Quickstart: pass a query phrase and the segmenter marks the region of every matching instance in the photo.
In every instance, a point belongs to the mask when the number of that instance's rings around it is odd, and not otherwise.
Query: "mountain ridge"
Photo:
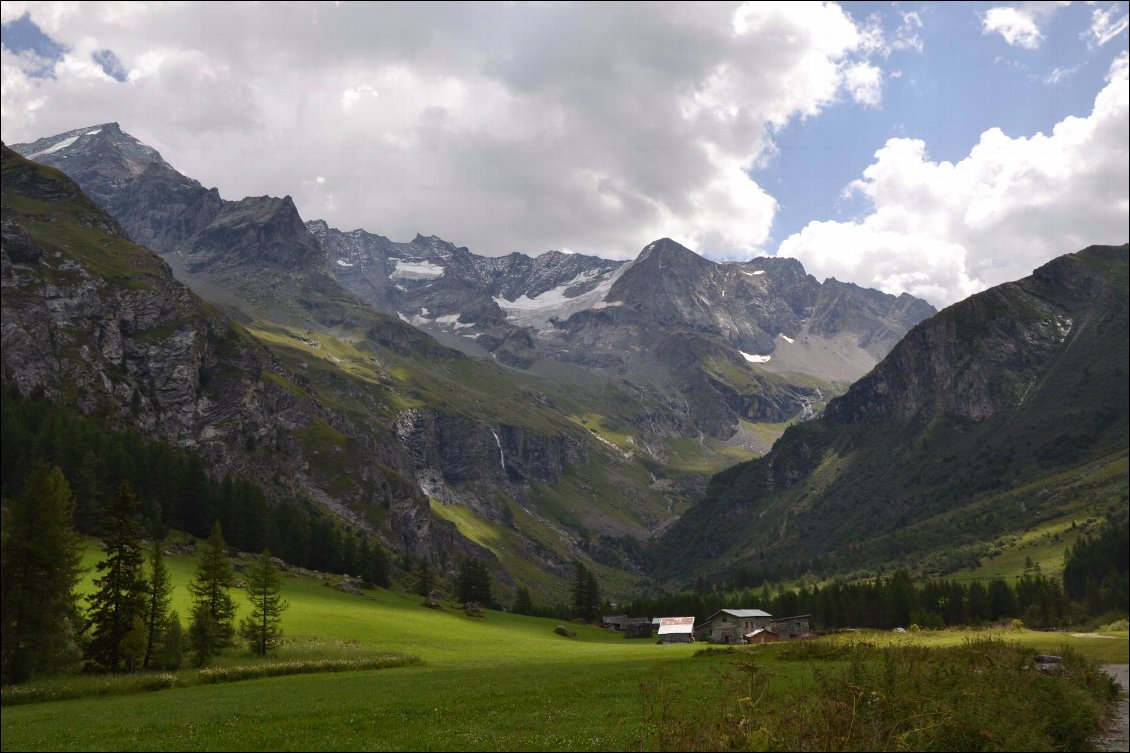
[[[660,561],[677,561],[688,567],[733,571],[742,567],[798,574],[820,556],[826,568],[864,567],[906,550],[939,555],[1028,525],[1034,516],[1057,516],[1072,502],[1049,491],[1014,508],[990,503],[1007,497],[1012,490],[1078,465],[1125,457],[1127,417],[1127,245],[1116,247],[1093,246],[1046,263],[1027,278],[979,293],[917,325],[877,367],[829,404],[819,419],[790,428],[764,458],[730,468],[712,479],[706,497],[673,526],[655,549]],[[1125,496],[1125,478],[1110,487],[1111,501]]]

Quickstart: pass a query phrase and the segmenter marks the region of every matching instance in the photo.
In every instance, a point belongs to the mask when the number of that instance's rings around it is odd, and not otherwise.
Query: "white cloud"
[[[1043,78],[1044,83],[1053,86],[1058,84],[1074,75],[1082,68],[1083,64],[1081,63],[1072,66],[1057,66]]]
[[[1121,3],[1116,3],[1104,8],[1094,8],[1092,12],[1092,24],[1086,35],[1090,36],[1090,43],[1094,46],[1102,46],[1126,31],[1130,23],[1130,16],[1124,12],[1119,18],[1119,13],[1125,10],[1125,5]]]
[[[1130,51],[1124,50],[1120,55],[1113,60],[1106,75],[1105,79],[1109,82],[1121,79],[1130,78]]]
[[[1126,125],[1130,112],[1130,95],[1125,54],[1111,66],[1110,81],[1097,96],[1090,116],[1064,118],[1049,135],[1039,133],[1027,138],[1010,138],[996,128],[984,132],[968,156],[956,163],[931,161],[922,140],[892,138],[875,154],[875,160],[849,188],[871,201],[871,212],[855,222],[813,222],[781,243],[779,254],[798,258],[817,277],[833,276],[894,293],[911,292],[939,305],[949,304],[983,288],[1027,276],[1036,267],[1054,257],[1096,243],[1126,243],[1130,210],[1125,187],[1130,183],[1130,145]]]
[[[900,12],[901,22],[894,35],[890,45],[893,50],[912,50],[921,54],[924,49],[924,43],[918,32],[923,28],[923,22],[918,12],[913,11],[909,12]]]
[[[1037,49],[1044,38],[1039,25],[1060,6],[1065,3],[1047,3],[1033,2],[1014,7],[1009,6],[995,7],[988,10],[983,18],[982,29],[983,34],[999,33],[1009,45],[1029,49]]]
[[[463,4],[371,3],[313,4],[135,4],[85,3],[27,3],[35,24],[70,49],[54,80],[31,80],[4,57],[2,119],[5,141],[18,142],[111,119],[159,150],[174,165],[230,197],[291,193],[305,218],[323,217],[338,227],[363,227],[399,239],[432,232],[487,254],[565,247],[626,257],[666,231],[707,253],[748,254],[762,249],[777,203],[745,171],[772,152],[774,131],[846,100],[876,106],[882,93],[882,73],[867,61],[882,54],[880,37],[856,24],[838,5],[821,3],[661,4],[642,10],[634,4]],[[95,50],[111,50],[129,74],[125,83],[110,79],[90,57]]]
[[[844,85],[855,101],[863,105],[873,107],[878,106],[881,100],[882,82],[882,70],[863,61],[844,68]]]

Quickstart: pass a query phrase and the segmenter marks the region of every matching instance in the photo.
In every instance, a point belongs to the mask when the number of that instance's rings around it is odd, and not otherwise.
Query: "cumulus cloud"
[[[27,11],[38,26],[67,49],[50,79],[33,80],[4,52],[2,129],[7,142],[22,141],[98,122],[119,121],[127,131],[158,148],[172,164],[229,196],[292,193],[303,215],[347,228],[361,226],[399,239],[432,232],[488,254],[562,247],[628,257],[659,235],[668,234],[707,254],[744,255],[763,250],[776,209],[776,202],[748,176],[748,169],[771,152],[774,133],[794,119],[812,117],[838,103],[879,104],[883,73],[869,61],[882,55],[882,40],[855,23],[838,5],[821,3],[659,4],[642,9],[636,4],[132,4],[90,3],[4,3],[5,17]]]
[[[986,34],[999,33],[1009,45],[1029,49],[1037,49],[1044,39],[1040,26],[1059,8],[1069,3],[1063,2],[1050,3],[1046,2],[1028,2],[1015,7],[1009,6],[995,7],[988,10],[982,20],[982,32]]]
[[[1130,180],[1130,146],[1126,125],[1130,112],[1130,94],[1125,53],[1115,61],[1088,117],[1066,117],[1048,134],[1012,139],[996,128],[985,131],[968,156],[956,163],[932,161],[922,140],[890,138],[861,177],[848,188],[870,201],[870,213],[854,222],[814,222],[781,243],[778,253],[798,258],[817,277],[834,276],[895,293],[908,292],[944,306],[989,286],[1023,277],[1051,258],[1096,243],[1126,243],[1130,209],[1125,188]]]

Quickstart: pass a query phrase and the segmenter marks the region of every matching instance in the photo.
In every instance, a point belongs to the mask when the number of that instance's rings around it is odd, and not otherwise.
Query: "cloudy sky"
[[[942,306],[990,285],[1021,277],[1052,257],[1095,243],[1121,244],[1129,238],[1127,3],[718,3],[480,4],[3,2],[2,132],[9,144],[111,120],[156,149],[179,170],[230,197],[291,194],[305,219],[323,218],[342,230],[360,227],[399,240],[432,233],[486,255],[561,249],[629,259],[654,238],[669,236],[715,260],[775,254],[797,257],[812,274],[920,296]]]

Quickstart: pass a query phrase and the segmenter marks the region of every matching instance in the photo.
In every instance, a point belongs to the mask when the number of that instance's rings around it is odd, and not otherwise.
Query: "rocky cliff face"
[[[747,567],[775,568],[778,575],[800,572],[813,557],[859,566],[871,560],[888,561],[901,551],[950,550],[979,536],[989,537],[1061,514],[1055,495],[1039,495],[1005,507],[985,506],[1010,490],[1126,450],[1129,406],[1126,385],[1128,354],[1128,246],[1091,248],[1049,262],[1024,280],[999,286],[952,306],[916,326],[873,371],[828,405],[822,418],[789,429],[766,457],[716,475],[704,501],[676,523],[660,546],[661,561],[717,568],[723,560]]]
[[[258,478],[266,487],[319,499],[352,523],[362,524],[367,511],[358,497],[328,493],[337,481],[301,438],[309,426],[323,425],[351,440],[355,465],[349,470],[369,488],[369,503],[387,507],[385,536],[400,552],[429,557],[440,567],[454,568],[463,555],[490,556],[461,536],[449,522],[435,519],[415,479],[415,468],[409,455],[379,427],[321,404],[312,396],[317,390],[301,372],[287,367],[225,316],[210,308],[174,278],[167,264],[127,239],[123,229],[61,173],[25,160],[4,147],[0,282],[3,292],[3,382],[23,394],[39,392],[52,399],[73,404],[83,413],[103,416],[113,424],[134,426],[148,434],[202,454],[216,474],[234,471]]]
[[[62,170],[119,222],[130,238],[165,257],[180,280],[216,299],[264,311],[292,320],[313,320],[325,312],[331,318],[336,313],[302,307],[298,302],[305,290],[309,297],[335,297],[337,289],[323,253],[304,225],[290,197],[251,197],[236,201],[223,200],[216,189],[206,189],[200,183],[179,173],[154,150],[121,130],[117,123],[106,123],[15,146],[14,151]]]
[[[873,372],[852,386],[846,395],[830,405],[826,414],[830,422],[848,423],[876,416],[918,420],[923,425],[946,415],[980,421],[1001,413],[1022,409],[1035,395],[1038,375],[1087,328],[1097,312],[1125,310],[1125,293],[1110,285],[1103,273],[1072,255],[1056,259],[1022,280],[997,287],[957,304],[920,326],[916,327]],[[1083,252],[1103,257],[1117,254],[1107,246]]]

